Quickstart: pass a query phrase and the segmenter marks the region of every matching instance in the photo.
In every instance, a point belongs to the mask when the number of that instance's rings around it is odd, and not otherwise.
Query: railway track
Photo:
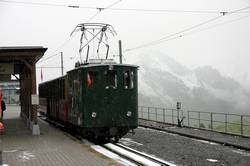
[[[107,143],[109,144],[101,145],[101,146],[106,149],[116,154],[122,158],[127,160],[135,164],[135,165],[144,166],[173,166],[175,165],[157,158],[141,152],[135,150],[125,146],[119,143]]]

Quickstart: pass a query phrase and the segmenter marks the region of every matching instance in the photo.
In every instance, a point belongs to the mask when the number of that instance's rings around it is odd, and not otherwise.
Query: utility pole
[[[63,52],[61,52],[61,71],[62,77],[64,73],[63,68]]]
[[[119,52],[120,64],[122,64],[122,44],[120,39],[119,41]]]
[[[177,121],[178,127],[182,127],[182,123],[181,125],[182,121],[181,119],[180,121],[180,117],[179,112],[181,108],[181,102],[177,102],[176,106],[177,108]]]

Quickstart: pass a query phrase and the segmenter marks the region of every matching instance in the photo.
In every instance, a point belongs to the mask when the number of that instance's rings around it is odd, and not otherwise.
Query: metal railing
[[[210,130],[215,131],[232,134],[250,137],[250,116],[248,115],[229,114],[225,113],[206,112],[194,111],[187,111],[187,126],[197,128]]]
[[[139,106],[139,117],[140,119],[144,119],[154,121],[166,123],[176,124],[176,125],[178,124],[177,117],[183,117],[183,111],[181,110],[178,111],[177,109],[162,108],[156,107],[151,107]]]
[[[178,125],[178,119],[183,119],[182,125],[185,126],[195,128],[208,130],[225,133],[237,135],[250,137],[250,116],[248,115],[229,114],[225,113],[205,112],[198,111],[194,111],[186,110],[188,111],[167,108],[151,107],[139,106],[139,118],[142,119],[160,122]]]

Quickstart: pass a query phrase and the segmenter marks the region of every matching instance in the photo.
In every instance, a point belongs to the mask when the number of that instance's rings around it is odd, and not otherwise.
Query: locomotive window
[[[134,73],[132,71],[130,74],[131,82],[130,80],[131,88],[130,86],[131,89],[134,88]]]
[[[94,71],[88,71],[87,74],[87,86],[88,88],[92,88],[97,85],[99,77],[98,76],[98,72]]]
[[[113,88],[117,88],[117,72],[112,70],[109,70],[105,72],[105,87],[106,89]]]
[[[132,72],[126,71],[124,74],[124,88],[126,89],[130,89],[134,88],[134,73]]]
[[[87,87],[89,88],[93,87],[94,81],[94,72],[89,71],[87,74]]]

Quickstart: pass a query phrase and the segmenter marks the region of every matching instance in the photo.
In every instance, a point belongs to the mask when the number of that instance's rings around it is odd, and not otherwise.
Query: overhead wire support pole
[[[64,69],[63,64],[63,52],[61,52],[61,73],[63,77],[64,74],[63,67]]]
[[[120,39],[119,41],[119,54],[120,64],[122,64],[122,43]]]

